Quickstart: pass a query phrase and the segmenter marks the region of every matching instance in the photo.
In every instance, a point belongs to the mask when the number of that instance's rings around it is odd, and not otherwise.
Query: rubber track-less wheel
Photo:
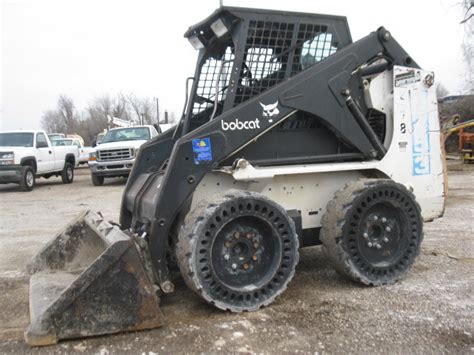
[[[73,164],[69,162],[65,162],[65,165],[61,174],[62,182],[65,184],[69,184],[73,182],[74,176],[74,168]]]
[[[228,193],[203,201],[191,212],[187,215],[178,236],[177,257],[180,270],[187,285],[204,299],[218,308],[234,312],[253,311],[269,304],[284,291],[294,274],[299,258],[299,245],[294,223],[282,207],[264,196],[254,192],[231,190]]]
[[[91,174],[91,176],[92,182],[94,186],[102,186],[104,182],[104,177],[102,176],[98,176],[94,174]]]
[[[35,172],[32,166],[24,166],[22,169],[22,174],[20,182],[20,189],[23,191],[30,191],[34,188],[35,184]]]
[[[329,257],[335,269],[340,273],[363,284],[376,286],[395,282],[404,276],[411,267],[420,250],[420,246],[423,238],[421,210],[412,193],[403,186],[390,180],[372,179],[351,182],[342,190],[337,192],[334,199],[328,203],[326,213],[323,218],[320,236],[325,254]]]

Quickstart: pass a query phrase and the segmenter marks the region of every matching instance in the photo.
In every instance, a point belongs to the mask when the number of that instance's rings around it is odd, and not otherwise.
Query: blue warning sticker
[[[213,157],[212,156],[212,150],[210,138],[201,138],[199,139],[193,139],[192,142],[192,146],[194,157],[194,163],[197,165],[202,164],[200,163],[212,161]]]

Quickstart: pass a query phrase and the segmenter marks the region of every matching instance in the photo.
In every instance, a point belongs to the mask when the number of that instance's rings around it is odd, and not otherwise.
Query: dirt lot
[[[295,278],[284,295],[269,307],[257,312],[238,315],[220,312],[204,304],[180,282],[176,293],[163,299],[162,308],[168,323],[161,329],[74,341],[64,341],[55,346],[31,350],[23,342],[22,333],[29,320],[28,309],[28,278],[26,274],[26,264],[57,231],[79,212],[85,209],[100,210],[107,219],[118,220],[120,198],[125,184],[119,179],[107,181],[103,187],[92,187],[87,168],[76,171],[76,181],[71,185],[62,185],[60,179],[38,180],[38,187],[31,193],[18,192],[16,185],[0,185],[0,353],[20,352],[57,353],[81,352],[106,354],[118,352],[151,353],[226,351],[255,352],[412,352],[474,352],[474,169],[469,169],[450,171],[450,191],[444,218],[425,225],[425,238],[421,254],[408,277],[395,285],[376,288],[362,287],[338,276],[328,265],[318,246],[303,250]]]

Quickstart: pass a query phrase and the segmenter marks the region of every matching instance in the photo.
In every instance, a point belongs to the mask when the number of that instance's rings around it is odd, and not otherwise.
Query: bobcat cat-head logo
[[[275,103],[267,105],[264,105],[264,104],[260,102],[261,107],[262,105],[263,111],[263,117],[267,117],[269,122],[273,122],[273,120],[271,117],[275,116],[279,114],[278,103],[278,101],[275,102]]]

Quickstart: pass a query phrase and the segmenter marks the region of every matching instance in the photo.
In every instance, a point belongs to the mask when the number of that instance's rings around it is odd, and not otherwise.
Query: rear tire
[[[35,172],[32,166],[24,166],[22,169],[22,174],[20,182],[20,189],[23,191],[32,191],[35,185]]]
[[[61,174],[63,184],[69,184],[73,182],[74,178],[74,165],[69,162],[65,162],[65,165]]]
[[[102,186],[104,182],[104,177],[102,176],[98,176],[94,174],[91,174],[91,176],[92,182],[94,186]]]
[[[216,196],[212,199],[203,201],[191,212],[187,215],[179,233],[176,254],[181,273],[187,285],[206,301],[223,310],[229,310],[233,312],[254,311],[269,304],[284,291],[294,274],[299,258],[298,250],[299,246],[294,223],[282,207],[264,196],[253,192],[232,190],[225,194]]]
[[[322,227],[320,236],[323,246],[323,250],[331,261],[336,271],[362,284],[375,286],[393,283],[400,279],[408,272],[420,250],[420,246],[423,238],[422,228],[423,224],[420,207],[416,201],[415,196],[402,185],[389,180],[373,179],[350,182],[344,189],[337,192],[333,200],[328,203],[326,213],[322,220]]]

